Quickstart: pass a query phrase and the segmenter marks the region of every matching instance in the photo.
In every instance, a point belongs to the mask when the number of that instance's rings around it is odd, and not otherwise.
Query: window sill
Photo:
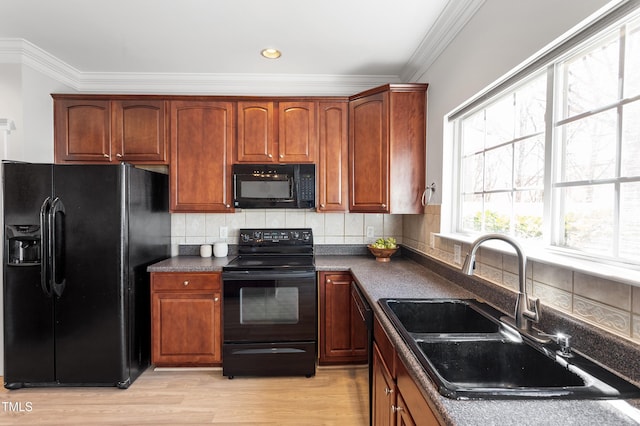
[[[630,285],[640,287],[640,270],[604,262],[598,262],[577,257],[561,253],[551,250],[528,245],[519,241],[525,253],[527,259],[534,261],[575,271],[604,279],[620,282]],[[455,234],[437,233],[436,237],[469,245],[475,241],[475,237],[459,234]],[[483,243],[481,247],[486,247],[499,252],[510,254],[516,253],[505,243],[496,240]],[[467,253],[463,253],[462,261]]]

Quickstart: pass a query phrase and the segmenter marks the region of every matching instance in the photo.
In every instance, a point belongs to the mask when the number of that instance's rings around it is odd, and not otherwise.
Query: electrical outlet
[[[228,227],[226,226],[220,226],[219,230],[220,238],[227,238],[228,236]]]
[[[457,244],[454,244],[453,248],[454,254],[454,263],[459,264],[459,266],[462,262],[461,261],[461,245]]]
[[[367,226],[366,231],[366,237],[369,238],[373,238],[375,237],[374,228],[373,226]]]
[[[430,248],[434,249],[435,247],[435,235],[432,231],[430,234]]]

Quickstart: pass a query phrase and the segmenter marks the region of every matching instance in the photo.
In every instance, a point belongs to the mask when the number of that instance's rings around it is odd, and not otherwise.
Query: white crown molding
[[[77,90],[84,92],[100,92],[175,94],[265,95],[346,96],[390,82],[399,82],[399,77],[395,75],[359,75],[355,76],[337,75],[265,74],[209,74],[187,73],[176,74],[156,73],[83,73]]]
[[[450,0],[447,5],[428,32],[414,53],[401,72],[400,76],[403,81],[414,82],[418,82],[439,56],[451,42],[484,3],[486,0]]]
[[[80,92],[93,93],[141,93],[168,94],[279,95],[347,96],[382,84],[400,82],[398,75],[308,75],[286,74],[219,74],[117,73],[86,73],[78,70],[33,44],[23,39],[0,39],[0,63],[16,63],[28,66]]]
[[[0,39],[0,63],[16,63],[23,64],[52,78],[58,81],[74,88],[78,86],[80,72],[76,69],[47,52],[26,40],[22,39]]]

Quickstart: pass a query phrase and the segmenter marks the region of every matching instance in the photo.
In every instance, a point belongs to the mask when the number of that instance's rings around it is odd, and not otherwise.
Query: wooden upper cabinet
[[[54,104],[54,133],[55,141],[54,154],[56,163],[64,163],[68,162],[79,163],[107,162],[111,161],[111,116],[110,101],[106,100],[82,99],[55,99]]]
[[[317,155],[317,146],[316,113],[315,102],[294,101],[292,102],[278,102],[278,109],[279,124],[278,129],[278,161],[292,163],[311,163],[315,162]]]
[[[318,184],[318,211],[325,212],[343,212],[348,210],[348,102],[318,102],[319,152],[317,176]]]
[[[275,152],[274,106],[274,102],[259,102],[239,101],[237,104],[237,113],[238,117],[237,124],[237,162],[260,163],[278,162]]]
[[[113,100],[103,95],[82,97],[65,95],[53,95],[54,99],[55,155],[55,163],[108,163],[124,161],[136,164],[167,164],[168,160],[166,114],[166,102],[162,100],[142,99],[132,98]]]
[[[162,100],[117,100],[112,102],[112,120],[113,126],[112,131],[113,149],[118,160],[134,163],[145,163],[150,164],[157,163],[166,164],[168,160],[167,137],[166,113],[167,109],[167,102]]]
[[[242,163],[314,163],[317,156],[317,134],[315,101],[237,101],[237,162]]]
[[[422,197],[425,190],[426,152],[426,84],[390,84],[350,97],[349,114],[349,210],[353,212],[415,214],[423,212]]]
[[[170,106],[171,114],[170,206],[172,212],[233,212],[232,170],[234,139],[234,102],[214,101],[172,101]]]

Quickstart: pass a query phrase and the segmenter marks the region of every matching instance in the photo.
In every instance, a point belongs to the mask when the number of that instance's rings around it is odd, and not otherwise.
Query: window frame
[[[463,119],[471,116],[495,103],[506,94],[514,92],[539,76],[546,73],[547,109],[547,117],[545,121],[545,151],[542,238],[537,244],[525,243],[528,247],[533,245],[538,258],[557,259],[558,263],[567,264],[562,258],[566,257],[636,270],[640,270],[640,261],[634,262],[627,259],[620,259],[618,249],[619,231],[620,181],[625,179],[619,176],[620,165],[621,125],[617,123],[615,196],[614,243],[615,257],[603,259],[597,255],[557,245],[563,241],[563,222],[559,215],[559,204],[556,193],[564,184],[557,185],[555,176],[556,168],[557,145],[554,141],[558,127],[586,116],[613,109],[620,115],[624,105],[640,100],[640,95],[619,99],[611,105],[601,106],[574,116],[557,120],[558,106],[555,89],[559,81],[558,64],[570,57],[577,55],[595,44],[600,43],[618,29],[624,22],[639,18],[637,14],[640,5],[633,2],[624,2],[611,10],[586,27],[552,47],[479,94],[450,114],[444,119],[445,131],[452,142],[450,154],[452,159],[451,177],[451,209],[448,213],[448,221],[442,229],[448,228],[447,235],[465,242],[479,234],[462,230],[463,178],[461,174],[463,157],[461,143]],[[619,50],[624,51],[624,38],[621,46]],[[623,59],[620,55],[618,60],[622,63]],[[513,188],[508,192],[514,194]],[[619,75],[624,71],[620,68]],[[447,213],[443,212],[443,219]]]

